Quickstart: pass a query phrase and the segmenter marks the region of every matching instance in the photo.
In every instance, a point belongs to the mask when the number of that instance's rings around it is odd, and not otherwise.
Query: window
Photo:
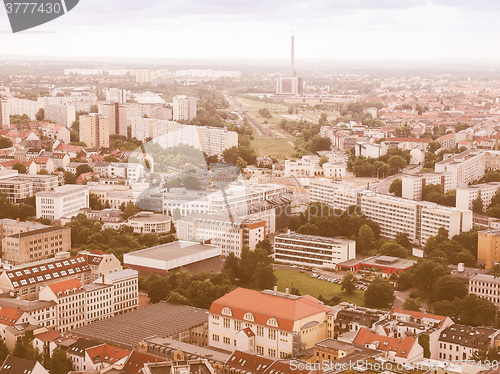
[[[278,323],[276,319],[275,318],[271,318],[267,321],[267,325],[275,327],[278,327]]]
[[[257,353],[263,355],[264,353],[264,348],[262,346],[258,345],[256,346],[257,352]]]
[[[243,318],[244,320],[254,322],[254,318],[253,314],[248,312],[248,313],[245,314]]]
[[[218,342],[219,342],[219,335],[215,334],[213,334],[212,337],[213,341]]]
[[[226,328],[230,328],[230,319],[228,318],[224,318],[223,323],[223,327]]]
[[[268,332],[268,338],[274,340],[276,340],[276,330],[272,329],[269,329]]]
[[[230,338],[226,337],[223,337],[223,343],[228,345],[228,344],[232,343],[230,341]]]
[[[223,308],[221,313],[224,315],[231,316],[232,316],[232,312],[230,308],[226,307],[224,308]]]

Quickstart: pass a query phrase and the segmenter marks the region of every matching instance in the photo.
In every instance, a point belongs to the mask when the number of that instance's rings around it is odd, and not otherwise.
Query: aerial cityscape
[[[182,3],[80,0],[36,0],[29,4],[5,0],[0,15],[0,374],[391,374],[500,374],[500,57],[494,47],[500,33],[494,26],[500,12],[499,4],[480,0],[474,8],[459,1],[360,1],[349,5],[336,1],[273,3],[186,2]],[[21,4],[34,5],[31,16]]]

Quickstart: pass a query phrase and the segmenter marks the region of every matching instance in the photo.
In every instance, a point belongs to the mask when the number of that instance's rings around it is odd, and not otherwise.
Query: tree
[[[263,262],[259,262],[256,267],[255,272],[255,285],[260,289],[272,289],[278,280],[274,274],[274,270],[271,264],[267,264]]]
[[[474,294],[468,294],[464,299],[460,300],[459,317],[460,323],[472,326],[487,326],[494,324],[497,312],[497,309],[494,303],[487,299],[478,296]]]
[[[3,339],[0,339],[0,362],[3,362],[9,353],[10,353],[9,350],[6,345]]]
[[[103,209],[103,205],[98,195],[92,192],[90,192],[89,195],[89,207],[94,210],[101,210]]]
[[[52,357],[48,361],[46,367],[50,372],[52,374],[66,374],[73,370],[73,365],[71,360],[67,356],[65,351],[57,347],[53,352]]]
[[[327,156],[326,155],[322,155],[319,161],[319,165],[322,166],[327,163],[329,162],[329,160]]]
[[[398,171],[406,167],[407,163],[405,159],[401,156],[397,155],[394,155],[389,158],[387,162],[388,164],[391,169],[397,169]]]
[[[395,130],[393,134],[395,137],[408,138],[414,137],[414,135],[412,132],[410,127],[406,125],[404,126],[402,126],[396,129]]]
[[[129,201],[123,208],[123,210],[121,206],[120,208],[122,211],[122,219],[126,220],[130,217],[140,212],[141,211],[134,203]]]
[[[259,114],[263,117],[267,119],[273,118],[268,108],[266,107],[264,108],[260,108],[259,110]]]
[[[395,241],[400,245],[408,249],[409,249],[412,247],[412,243],[410,241],[407,233],[404,233],[400,232],[396,234]]]
[[[298,233],[306,235],[319,235],[319,230],[317,226],[311,223],[307,223],[307,224],[300,226],[298,230]]]
[[[19,163],[14,163],[12,166],[12,170],[17,170],[19,174],[27,174],[27,171],[28,173],[26,166],[24,164],[17,162]]]
[[[344,276],[341,285],[342,290],[346,292],[347,294],[351,294],[355,292],[356,288],[357,279],[355,275],[351,272],[347,272]]]
[[[225,149],[222,154],[222,156],[225,162],[231,164],[235,164],[238,157],[238,147],[234,146],[233,147]]]
[[[416,287],[422,290],[430,290],[439,278],[445,275],[450,274],[446,267],[429,259],[423,259],[418,262],[412,269],[412,284]]]
[[[43,121],[45,117],[44,108],[40,108],[36,114],[35,115],[36,120],[39,121]]]
[[[94,105],[91,105],[90,109],[90,113],[98,113],[99,109],[98,110],[98,105],[96,104],[92,104]]]
[[[421,304],[418,299],[413,298],[409,297],[410,298],[407,298],[403,304],[403,309],[413,311],[417,311],[417,312],[421,310]]]
[[[395,298],[394,293],[394,289],[392,285],[388,282],[381,279],[376,279],[370,284],[365,292],[364,299],[366,306],[370,308],[387,308],[391,305]]]
[[[82,174],[89,172],[93,172],[93,169],[86,163],[82,163],[82,164],[77,166],[76,171],[76,177],[80,176]]]
[[[391,184],[389,188],[389,192],[394,194],[396,196],[401,197],[402,195],[402,179],[400,178],[396,178]]]
[[[67,184],[76,184],[76,175],[71,172],[65,172],[64,177],[64,183]]]
[[[482,199],[480,195],[477,198],[472,201],[472,211],[475,213],[479,214],[483,214],[484,212],[484,208]]]
[[[236,166],[238,166],[242,172],[248,165],[248,163],[240,157],[239,156],[236,160]]]
[[[373,229],[372,231],[371,227],[366,224],[365,224],[360,227],[360,228],[358,232],[357,243],[357,250],[361,253],[366,253],[373,248],[374,234]]]
[[[456,297],[461,299],[465,297],[467,293],[467,290],[463,282],[456,278],[450,275],[444,275],[437,279],[437,280],[432,287],[432,292],[431,297],[432,301],[437,301],[444,300],[453,301]]]
[[[48,175],[49,173],[47,169],[43,168],[41,169],[39,169],[41,170],[36,173],[39,175]]]
[[[0,149],[9,148],[13,146],[13,142],[8,138],[4,137],[0,137]]]
[[[381,253],[384,255],[396,257],[404,258],[408,256],[408,250],[393,240],[389,240],[384,243],[381,247]]]

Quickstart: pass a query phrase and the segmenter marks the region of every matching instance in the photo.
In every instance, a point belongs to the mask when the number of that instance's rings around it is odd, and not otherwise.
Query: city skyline
[[[5,10],[0,10],[0,55],[65,57],[189,59],[286,59],[289,55],[289,38],[294,29],[297,62],[305,59],[366,60],[400,60],[457,59],[476,60],[488,62],[500,60],[500,52],[490,47],[500,35],[500,32],[494,25],[500,9],[500,4],[486,0],[469,4],[464,1],[436,0],[410,0],[399,2],[389,0],[348,2],[333,1],[300,2],[233,2],[223,1],[208,4],[195,1],[166,3],[159,1],[149,1],[147,7],[132,1],[108,1],[86,0],[80,2],[75,10],[54,21],[29,31],[12,35]]]

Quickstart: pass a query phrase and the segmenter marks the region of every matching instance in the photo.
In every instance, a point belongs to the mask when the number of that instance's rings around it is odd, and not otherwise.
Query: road
[[[389,194],[389,189],[391,184],[395,179],[400,178],[405,174],[412,173],[416,173],[423,167],[420,165],[408,165],[403,171],[403,173],[401,173],[387,177],[379,181],[377,185],[377,192],[385,194]]]

